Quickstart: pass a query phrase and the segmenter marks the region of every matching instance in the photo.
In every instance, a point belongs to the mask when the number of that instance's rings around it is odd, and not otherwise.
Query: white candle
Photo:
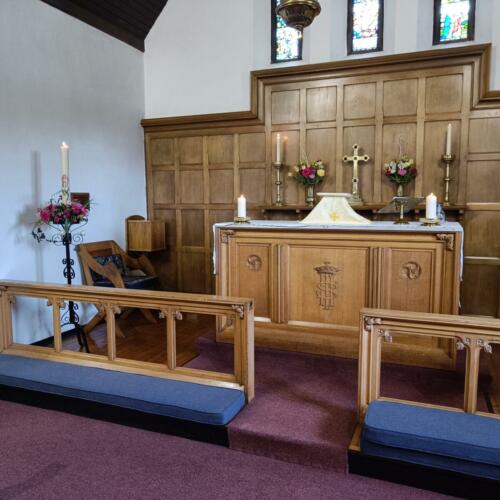
[[[437,197],[432,193],[426,197],[426,218],[429,219],[436,219],[437,209]]]
[[[237,203],[237,216],[240,218],[246,218],[246,198],[242,195],[238,198]]]
[[[451,155],[451,151],[452,131],[452,126],[450,122],[447,127],[446,144],[446,155],[449,156]]]
[[[61,146],[61,183],[62,199],[63,203],[67,203],[69,195],[69,147],[64,141]]]
[[[281,137],[280,133],[277,134],[276,145],[276,162],[279,163],[281,162]]]

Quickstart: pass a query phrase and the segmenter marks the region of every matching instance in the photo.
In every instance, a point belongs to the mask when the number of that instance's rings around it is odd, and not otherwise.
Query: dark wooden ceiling
[[[144,41],[151,28],[166,4],[168,0],[40,0],[46,3],[140,50],[144,52]]]

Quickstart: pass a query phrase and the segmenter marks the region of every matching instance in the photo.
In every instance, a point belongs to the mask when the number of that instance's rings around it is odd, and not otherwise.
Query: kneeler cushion
[[[365,419],[361,442],[361,451],[370,455],[407,461],[500,480],[500,419],[407,404],[382,401],[375,401],[369,405]]]
[[[0,355],[0,384],[9,386],[82,399],[169,417],[213,425],[225,425],[234,418],[245,405],[245,397],[243,392],[236,389],[216,387],[181,381],[164,379],[103,369],[9,355]]]

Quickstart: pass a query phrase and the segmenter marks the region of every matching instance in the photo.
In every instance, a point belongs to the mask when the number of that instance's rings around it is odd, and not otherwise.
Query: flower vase
[[[314,207],[314,185],[310,184],[312,185],[306,185],[306,202],[308,207]]]
[[[404,195],[404,184],[398,183],[397,188],[396,196],[399,197],[403,197]]]

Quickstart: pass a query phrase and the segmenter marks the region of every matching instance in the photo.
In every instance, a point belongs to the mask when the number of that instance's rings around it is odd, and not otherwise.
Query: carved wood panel
[[[249,199],[248,212],[252,218],[262,218],[260,206],[272,204],[275,199],[273,159],[277,132],[284,140],[283,159],[285,176],[283,190],[286,205],[305,205],[304,188],[285,175],[300,158],[322,159],[327,167],[327,178],[318,191],[349,191],[352,168],[342,163],[342,157],[358,142],[371,161],[360,166],[361,192],[366,203],[382,204],[390,200],[395,190],[383,174],[383,164],[403,152],[415,158],[419,176],[406,190],[406,194],[422,196],[433,190],[442,201],[444,169],[440,156],[444,153],[446,125],[453,123],[453,148],[456,158],[452,166],[451,202],[467,206],[468,212],[463,221],[465,229],[465,255],[480,262],[464,274],[462,302],[467,313],[497,315],[499,309],[487,295],[487,288],[478,286],[489,273],[479,258],[500,256],[500,92],[488,90],[490,47],[478,45],[427,52],[328,64],[275,69],[252,73],[251,112],[154,120],[145,120],[148,206],[149,217],[166,220],[171,246],[160,266],[161,256],[155,256],[163,284],[182,290],[214,291],[211,266],[212,224],[218,220],[229,220],[234,212],[236,198],[242,193]],[[295,217],[294,211],[278,217]]]

